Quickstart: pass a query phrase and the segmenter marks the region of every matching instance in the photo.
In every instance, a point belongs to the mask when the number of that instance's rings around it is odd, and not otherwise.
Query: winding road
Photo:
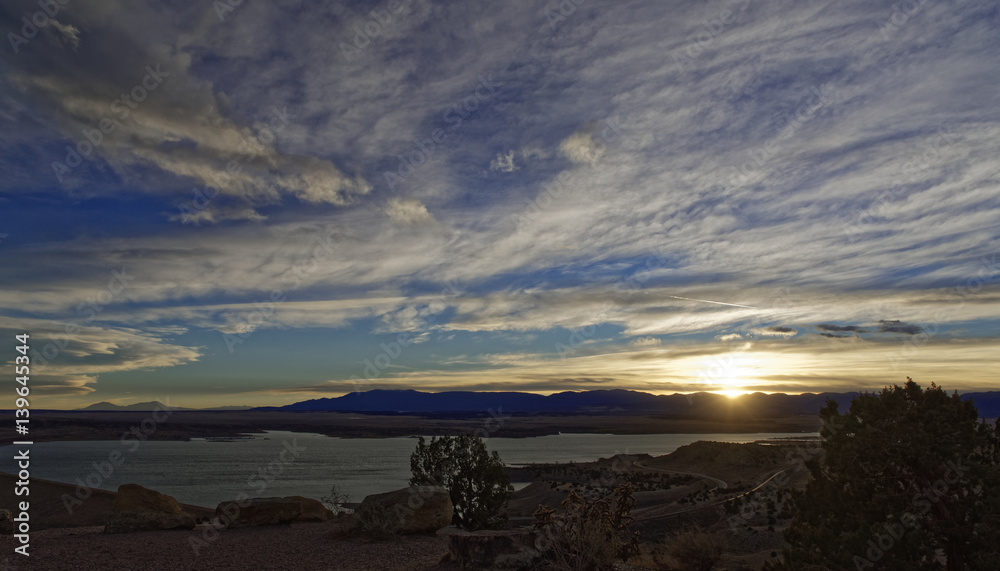
[[[649,507],[633,512],[637,519],[655,519],[671,517],[700,510],[719,506],[738,499],[757,491],[766,485],[779,475],[791,469],[792,468],[785,468],[776,472],[752,489],[730,497],[716,500],[700,505],[669,513],[643,518],[635,512],[647,511],[656,507],[654,506]],[[638,461],[634,461],[633,466],[635,467],[658,472],[689,475],[705,479],[713,482],[718,485],[713,489],[722,488],[724,489],[728,487],[727,483],[720,479],[704,474],[654,468],[643,465]]]
[[[645,512],[656,509],[662,506],[649,506],[633,510],[632,516],[640,520],[650,520],[670,517],[719,506],[746,496],[759,490],[772,481],[776,477],[793,468],[784,468],[772,474],[762,482],[750,490],[726,498],[722,498],[674,512],[646,517],[641,516]],[[707,474],[664,469],[649,467],[637,460],[632,462],[632,467],[650,471],[679,475],[687,475],[710,481],[717,486],[709,490],[720,489],[727,489],[728,485],[725,481]],[[509,519],[513,521],[518,520],[528,521],[534,518],[530,516],[516,516]]]
[[[647,470],[666,473],[675,474],[688,475],[712,481],[716,484],[716,488],[728,488],[728,484],[723,480],[704,474],[662,469],[645,466],[637,460],[633,462],[633,466]]]

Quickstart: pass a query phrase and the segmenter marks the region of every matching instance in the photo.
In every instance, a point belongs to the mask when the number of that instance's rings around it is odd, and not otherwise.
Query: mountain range
[[[841,413],[849,408],[851,399],[860,393],[807,393],[796,395],[756,392],[734,397],[705,392],[688,394],[656,395],[637,391],[617,389],[613,390],[569,391],[546,395],[518,392],[489,392],[451,391],[432,393],[413,390],[378,390],[352,392],[340,397],[313,399],[278,407],[258,407],[250,410],[303,412],[318,411],[372,413],[467,414],[496,412],[506,414],[529,413],[579,414],[658,414],[681,417],[711,417],[723,414],[745,413],[757,416],[776,416],[802,414],[816,414],[829,398],[838,403]],[[1000,417],[1000,391],[961,394],[963,399],[973,399],[982,418]]]
[[[162,410],[168,407],[157,401],[142,402],[129,405],[117,405],[106,401],[102,401],[77,410],[80,411],[100,411],[104,412],[127,411],[136,411],[145,412],[149,411]],[[175,411],[238,411],[249,410],[254,407],[246,406],[228,406],[199,409],[170,406],[169,409]]]

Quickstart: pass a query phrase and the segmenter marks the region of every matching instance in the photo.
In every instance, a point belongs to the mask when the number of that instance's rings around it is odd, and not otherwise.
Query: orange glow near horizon
[[[721,394],[726,396],[732,399],[748,394],[749,392],[745,390],[737,389],[726,389],[728,390],[717,391],[717,394]]]

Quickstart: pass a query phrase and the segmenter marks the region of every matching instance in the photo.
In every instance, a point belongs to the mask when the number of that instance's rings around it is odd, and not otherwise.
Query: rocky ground
[[[640,532],[643,554],[631,562],[642,568],[671,569],[670,549],[680,535],[695,533],[708,535],[707,541],[719,555],[717,570],[740,570],[759,569],[762,564],[777,557],[785,545],[781,533],[791,519],[791,490],[803,488],[809,476],[802,461],[819,452],[816,440],[743,444],[698,442],[682,447],[671,454],[654,458],[647,455],[618,456],[592,463],[532,465],[511,470],[512,480],[535,482],[516,493],[509,504],[513,523],[524,524],[531,520],[530,514],[539,503],[555,507],[572,490],[585,497],[609,497],[616,486],[629,481],[635,488],[632,530]]]
[[[64,508],[63,494],[75,494],[75,486],[33,478],[30,501],[31,531],[28,557],[15,554],[13,549],[20,544],[10,535],[0,535],[0,570],[158,570],[333,569],[410,570],[439,569],[438,563],[447,552],[447,537],[431,535],[403,537],[387,541],[367,541],[349,538],[333,539],[333,522],[307,522],[242,529],[228,529],[216,532],[204,524],[192,530],[149,531],[104,535],[104,525],[112,516],[116,493],[96,490],[70,513]],[[6,506],[14,506],[13,477],[2,473],[0,477],[0,501]],[[203,520],[214,515],[214,509],[181,504],[186,511]]]
[[[25,570],[148,570],[152,571],[185,570],[267,570],[290,569],[313,570],[435,570],[448,550],[445,536],[407,536],[385,541],[332,540],[330,526],[325,523],[295,523],[297,524],[230,530],[225,530],[213,541],[195,551],[191,545],[191,537],[202,537],[202,530],[186,531],[152,531],[104,536],[102,527],[67,528],[38,531],[31,534],[30,557],[12,555],[15,542],[11,536],[0,536],[0,549],[7,561],[0,558],[0,569]]]

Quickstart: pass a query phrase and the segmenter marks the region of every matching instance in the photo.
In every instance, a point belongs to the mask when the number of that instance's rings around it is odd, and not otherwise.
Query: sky
[[[294,1],[126,2],[0,0],[0,66],[0,356],[13,367],[17,334],[30,333],[33,408],[76,408],[100,401],[128,404],[156,399],[178,406],[275,405],[378,388],[557,391],[619,388],[654,392],[848,392],[915,380],[962,391],[999,389],[996,360],[1000,329],[1000,5],[951,1],[533,1],[450,3],[417,0],[331,3]]]

